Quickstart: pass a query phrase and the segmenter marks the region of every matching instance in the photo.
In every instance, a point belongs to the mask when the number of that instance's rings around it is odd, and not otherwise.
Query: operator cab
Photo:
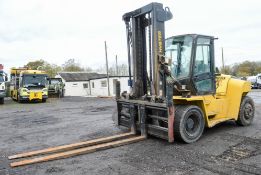
[[[62,79],[60,78],[48,78],[47,81],[48,79],[48,84],[51,85],[55,85],[61,83],[62,83]]]
[[[166,58],[169,58],[171,63],[170,67],[172,76],[179,81],[181,85],[185,85],[186,89],[190,90],[192,95],[198,95],[215,94],[215,76],[214,53],[214,37],[210,36],[201,35],[193,34],[186,34],[188,35],[183,35],[171,37],[165,40],[165,54]],[[173,93],[176,95],[179,93],[177,91]]]

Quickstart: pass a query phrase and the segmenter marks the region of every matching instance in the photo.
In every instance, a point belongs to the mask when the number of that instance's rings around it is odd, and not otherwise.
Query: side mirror
[[[220,72],[218,68],[219,67],[216,67],[216,71],[214,72],[219,73],[220,73]]]
[[[8,77],[6,75],[5,80],[6,81],[8,81]]]

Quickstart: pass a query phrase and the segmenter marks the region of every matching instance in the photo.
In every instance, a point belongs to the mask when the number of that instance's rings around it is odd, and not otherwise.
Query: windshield
[[[190,67],[191,61],[191,54],[192,44],[193,38],[190,36],[183,36],[179,37],[176,37],[167,39],[166,42],[166,54],[165,52],[166,57],[171,59],[172,60],[171,65],[171,71],[173,76],[178,79],[179,78],[187,77],[189,74]]]
[[[47,82],[47,75],[41,74],[42,75],[29,74],[25,74],[27,75],[23,75],[23,86],[26,87],[45,87]]]
[[[50,82],[50,84],[56,84],[60,83],[59,79],[51,79]]]

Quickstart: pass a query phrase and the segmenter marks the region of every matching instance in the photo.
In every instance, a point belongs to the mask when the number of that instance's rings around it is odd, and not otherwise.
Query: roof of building
[[[58,73],[64,80],[68,82],[83,81],[89,81],[87,80],[92,79],[104,77],[107,75],[105,74],[92,73],[82,72],[61,72],[59,73]]]
[[[85,81],[87,81],[97,79],[107,78],[107,74],[90,73],[84,72],[59,72],[58,74],[67,82]],[[129,77],[127,76],[109,76],[110,78],[119,77]]]
[[[109,75],[109,78],[117,78],[130,77],[128,76],[124,76],[120,75],[120,76],[113,75]],[[108,77],[107,76],[107,75],[103,76],[96,78],[98,77],[94,78],[90,78],[89,80],[103,79]]]

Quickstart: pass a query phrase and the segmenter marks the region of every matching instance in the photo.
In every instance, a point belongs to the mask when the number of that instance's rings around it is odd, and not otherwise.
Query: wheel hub
[[[244,117],[247,119],[250,119],[251,118],[253,114],[253,108],[252,107],[249,103],[245,105],[244,113]]]
[[[199,120],[197,116],[196,115],[192,115],[188,117],[186,121],[185,130],[188,135],[193,137],[197,132],[200,127],[199,126]]]
[[[187,127],[190,131],[191,130],[194,128],[194,124],[195,124],[193,120],[194,119],[189,118],[187,121]]]

